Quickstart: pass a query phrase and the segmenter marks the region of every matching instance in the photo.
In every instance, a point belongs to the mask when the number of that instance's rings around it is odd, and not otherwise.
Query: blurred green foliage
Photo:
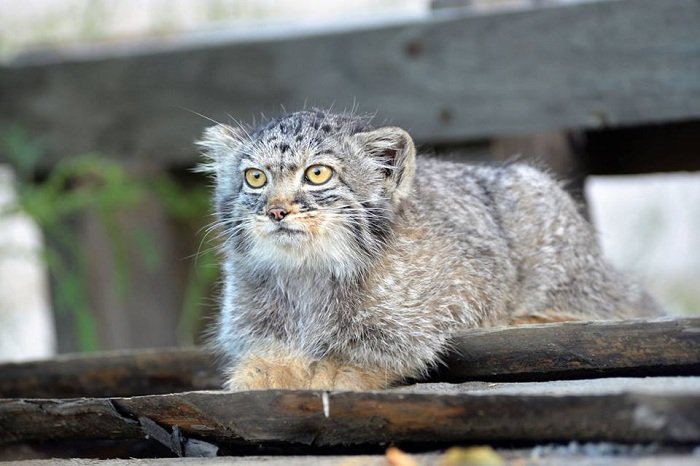
[[[57,309],[72,314],[79,349],[85,351],[100,350],[96,322],[91,310],[87,284],[89,279],[86,250],[77,235],[74,224],[81,214],[96,213],[108,233],[115,265],[117,295],[126,296],[129,291],[129,258],[127,252],[127,241],[133,242],[140,253],[139,257],[149,269],[156,269],[163,260],[154,246],[156,239],[146,231],[124,232],[118,221],[119,213],[137,204],[148,195],[156,195],[172,220],[192,227],[193,235],[202,221],[202,212],[210,212],[209,194],[205,186],[184,187],[165,172],[155,177],[140,179],[130,174],[116,162],[96,153],[67,157],[54,164],[46,176],[39,180],[35,178],[43,152],[41,141],[33,138],[20,127],[11,127],[0,132],[0,150],[17,170],[18,209],[31,216],[41,228],[46,240],[44,257],[52,277],[52,295]],[[189,270],[183,306],[180,312],[178,340],[184,344],[193,344],[196,340],[208,295],[218,276],[214,249],[208,248],[199,251]]]

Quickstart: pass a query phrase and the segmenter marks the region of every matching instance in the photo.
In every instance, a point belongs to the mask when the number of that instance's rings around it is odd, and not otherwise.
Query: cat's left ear
[[[197,171],[207,173],[218,173],[226,163],[236,159],[239,155],[240,148],[245,138],[245,134],[242,129],[223,124],[219,124],[205,129],[203,134],[200,140],[196,141],[196,145],[200,147],[204,161],[198,166]]]
[[[386,176],[387,188],[393,200],[396,204],[409,195],[412,185],[416,167],[415,156],[415,145],[410,135],[402,129],[397,127],[384,127],[372,131],[354,134],[354,136],[361,146],[365,154],[376,159],[382,164]]]

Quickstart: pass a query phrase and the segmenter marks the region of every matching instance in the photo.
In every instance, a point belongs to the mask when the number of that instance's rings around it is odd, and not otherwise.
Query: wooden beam
[[[334,392],[269,390],[240,392],[194,392],[126,398],[55,400],[0,400],[0,443],[89,439],[141,439],[149,430],[142,428],[145,419],[182,440],[195,439],[221,448],[223,453],[240,446],[279,447],[284,445],[303,450],[337,446],[399,444],[442,445],[460,443],[587,441],[680,443],[700,443],[700,377],[651,379],[583,380],[562,387],[561,383],[549,382],[472,387],[468,384],[460,390],[417,386],[412,390],[373,392]]]
[[[602,377],[631,375],[636,376],[700,374],[700,318],[649,321],[603,322],[580,322],[473,330],[456,336],[454,344],[456,351],[447,356],[444,378],[456,381],[471,380],[518,381],[527,380],[551,380],[565,378]]]
[[[446,368],[432,377],[433,381],[446,380],[460,382],[471,380],[509,381],[570,379],[574,378],[627,376],[700,375],[700,317],[677,320],[568,323],[470,330],[454,337],[454,351],[446,356]],[[52,361],[0,365],[0,397],[45,398],[126,396],[219,388],[222,383],[216,369],[213,356],[197,350],[172,350],[164,351],[117,353],[81,357],[64,356]]]
[[[376,122],[389,121],[410,130],[420,142],[454,142],[478,137],[564,128],[592,128],[700,118],[700,61],[696,59],[700,43],[700,4],[694,0],[620,0],[479,14],[465,9],[444,9],[428,15],[341,26],[334,30],[311,27],[244,34],[236,32],[165,39],[158,42],[126,44],[83,49],[65,49],[39,57],[19,59],[0,67],[0,127],[20,124],[44,144],[51,160],[93,150],[127,159],[149,158],[168,165],[193,163],[193,141],[209,123],[185,108],[225,122],[228,114],[248,122],[258,112],[278,113],[282,103],[290,110],[308,106],[350,108],[358,101],[360,111],[377,112]]]
[[[60,356],[52,360],[26,363],[12,363],[0,365],[0,398],[56,398],[124,396],[167,393],[192,390],[221,388],[221,381],[214,365],[214,357],[199,349],[170,349],[166,350],[112,352],[112,353]]]

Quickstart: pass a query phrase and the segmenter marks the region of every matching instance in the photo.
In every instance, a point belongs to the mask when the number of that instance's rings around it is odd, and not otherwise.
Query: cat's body
[[[440,359],[452,333],[468,328],[516,323],[632,317],[657,314],[656,304],[642,290],[612,269],[602,258],[591,226],[582,218],[570,197],[548,176],[532,167],[516,164],[500,167],[473,166],[416,157],[411,137],[398,128],[371,129],[362,118],[301,111],[273,121],[249,134],[223,125],[209,129],[202,143],[211,159],[216,179],[217,214],[224,231],[224,293],[216,343],[230,367],[230,388],[381,388],[408,377],[419,376]],[[312,169],[326,177],[329,167],[331,175],[325,182],[315,185]]]

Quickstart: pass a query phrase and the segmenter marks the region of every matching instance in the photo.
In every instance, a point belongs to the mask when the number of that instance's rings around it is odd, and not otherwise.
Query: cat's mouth
[[[318,220],[305,217],[303,218],[286,218],[281,221],[271,221],[267,218],[258,226],[258,233],[263,237],[275,243],[286,244],[300,244],[305,242],[319,233],[318,228]]]
[[[278,224],[270,233],[271,235],[275,236],[290,237],[294,237],[307,235],[307,232],[303,230],[297,228],[293,228],[287,225]]]

